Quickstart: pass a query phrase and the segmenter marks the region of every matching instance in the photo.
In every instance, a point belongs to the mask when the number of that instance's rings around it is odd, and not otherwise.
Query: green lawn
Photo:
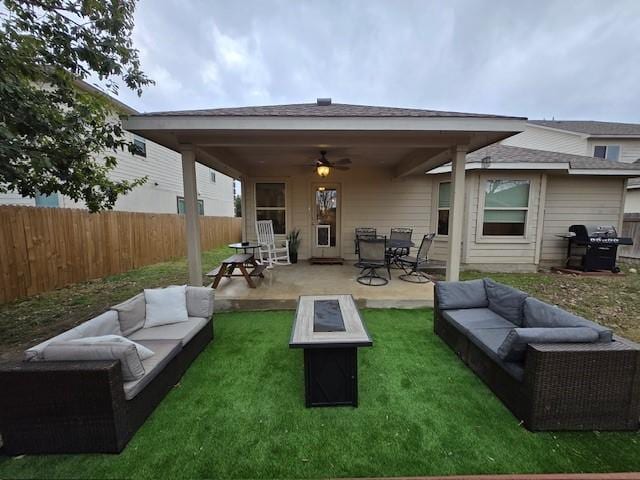
[[[302,351],[287,349],[293,312],[232,313],[215,316],[216,339],[187,372],[180,385],[171,392],[120,455],[31,456],[0,459],[0,478],[126,478],[303,478],[492,473],[640,471],[640,433],[530,433],[522,427],[483,384],[456,357],[444,343],[432,334],[431,310],[363,310],[363,316],[375,342],[373,348],[359,350],[360,408],[304,409],[303,400]]]

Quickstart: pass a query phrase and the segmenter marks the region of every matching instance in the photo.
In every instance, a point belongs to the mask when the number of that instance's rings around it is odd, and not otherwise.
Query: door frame
[[[326,182],[313,180],[310,184],[310,189],[308,197],[310,201],[309,229],[310,233],[309,237],[310,241],[310,258],[317,257],[331,257],[342,258],[342,186],[340,182],[336,182],[330,181]],[[315,246],[316,242],[316,191],[319,186],[323,186],[329,189],[335,189],[337,194],[336,217],[336,246],[327,248],[319,248]]]

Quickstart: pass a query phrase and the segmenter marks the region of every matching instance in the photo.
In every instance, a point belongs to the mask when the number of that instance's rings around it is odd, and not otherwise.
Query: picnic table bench
[[[263,273],[267,266],[266,264],[258,264],[253,254],[244,253],[246,254],[235,254],[222,261],[221,265],[206,274],[209,277],[214,277],[212,288],[216,289],[223,277],[244,277],[250,288],[257,288],[252,277],[264,277]],[[233,274],[237,268],[241,272],[238,274]]]

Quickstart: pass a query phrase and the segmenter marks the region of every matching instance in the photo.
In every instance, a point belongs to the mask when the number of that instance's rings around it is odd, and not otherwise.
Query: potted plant
[[[297,263],[298,257],[298,249],[301,241],[300,236],[300,229],[293,229],[287,236],[290,260],[293,264]]]

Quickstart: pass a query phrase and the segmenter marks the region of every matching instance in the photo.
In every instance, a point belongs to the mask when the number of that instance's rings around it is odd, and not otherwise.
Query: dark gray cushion
[[[535,328],[580,327],[586,327],[591,328],[597,332],[599,342],[611,342],[613,334],[612,330],[573,314],[562,309],[556,306],[551,305],[534,298],[530,297],[525,300],[524,307],[524,326]]]
[[[146,306],[144,293],[141,293],[117,305],[112,307],[112,309],[118,312],[118,319],[121,327],[122,335],[127,336],[139,329],[142,328],[145,322],[146,310]]]
[[[513,328],[513,324],[509,322],[488,308],[469,308],[467,309],[459,309],[447,310],[442,312],[443,317],[462,332],[466,332],[472,329],[485,328]]]
[[[509,327],[497,328],[481,328],[470,330],[467,335],[470,341],[484,352],[488,357],[502,368],[513,377],[521,382],[524,375],[524,369],[522,363],[505,361],[500,358],[497,352],[500,346],[514,326]]]
[[[524,301],[529,295],[521,291],[512,287],[498,283],[487,277],[484,282],[488,300],[488,308],[503,317],[514,325],[519,326],[523,326],[523,311]]]
[[[479,308],[488,306],[488,301],[483,280],[469,280],[471,281],[453,282],[442,281],[436,283],[435,287],[438,300],[439,308],[443,310],[452,309]]]
[[[525,356],[527,345],[531,343],[595,343],[598,339],[598,335],[596,331],[587,327],[556,327],[552,328],[515,328],[510,331],[498,349],[498,354],[501,359],[512,362],[523,361]]]

